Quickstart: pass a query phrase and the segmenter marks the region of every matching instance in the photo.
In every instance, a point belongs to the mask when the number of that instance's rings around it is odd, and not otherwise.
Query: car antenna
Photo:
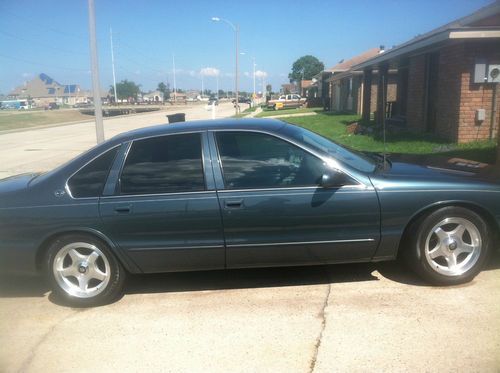
[[[385,74],[382,74],[382,111],[383,109],[382,116],[383,138],[383,164],[384,170],[386,169],[387,159],[387,154],[386,133],[386,102],[386,96],[385,87],[386,89],[385,80]]]

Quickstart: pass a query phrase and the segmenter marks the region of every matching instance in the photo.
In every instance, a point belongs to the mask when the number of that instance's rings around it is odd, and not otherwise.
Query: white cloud
[[[255,76],[258,78],[266,78],[268,76],[267,72],[259,70],[258,69],[255,73]]]
[[[33,76],[33,73],[25,72],[23,74],[22,72],[22,77],[25,78],[29,78]]]
[[[208,76],[215,77],[220,75],[220,70],[216,68],[212,67],[205,67],[200,70],[200,75],[204,76]]]
[[[250,75],[250,73],[249,72],[245,72],[242,74],[246,77],[249,77]]]

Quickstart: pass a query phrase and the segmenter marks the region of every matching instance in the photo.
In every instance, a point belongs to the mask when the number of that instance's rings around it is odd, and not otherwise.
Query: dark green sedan
[[[500,227],[500,181],[491,167],[458,160],[439,165],[409,163],[400,159],[352,151],[305,129],[274,120],[234,120],[204,121],[152,127],[121,134],[96,147],[57,169],[44,174],[26,174],[0,180],[0,268],[1,272],[42,273],[48,277],[55,293],[68,303],[81,306],[101,304],[112,301],[120,294],[127,273],[144,273],[254,267],[287,266],[392,260],[401,254],[417,273],[433,284],[450,285],[467,282],[479,273],[491,250],[497,246]]]

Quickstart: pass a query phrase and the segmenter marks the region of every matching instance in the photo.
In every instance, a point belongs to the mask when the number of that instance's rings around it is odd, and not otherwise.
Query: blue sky
[[[294,0],[283,1],[159,0],[142,1],[120,0],[95,0],[101,80],[101,85],[107,89],[112,82],[109,29],[113,27],[117,80],[128,79],[140,84],[145,91],[155,88],[159,81],[172,81],[172,55],[175,54],[177,86],[184,89],[201,89],[201,68],[212,67],[220,70],[219,86],[223,89],[232,89],[234,82],[234,33],[227,24],[211,22],[211,16],[218,16],[239,24],[241,29],[240,48],[245,54],[240,57],[241,90],[252,90],[252,57],[256,58],[257,70],[267,72],[266,82],[272,84],[274,90],[285,83],[293,62],[302,55],[309,54],[315,55],[328,67],[370,48],[382,45],[390,47],[469,13],[492,2],[488,0],[321,1],[317,0],[302,1]],[[40,72],[44,72],[62,84],[75,83],[90,88],[87,0],[13,0],[0,2],[0,93],[6,93]],[[215,89],[216,77],[204,76],[204,88]]]

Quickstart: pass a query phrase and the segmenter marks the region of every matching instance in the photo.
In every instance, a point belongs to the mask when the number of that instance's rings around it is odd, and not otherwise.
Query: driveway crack
[[[320,347],[322,342],[323,334],[326,327],[326,308],[328,307],[331,290],[331,284],[329,280],[325,298],[322,306],[318,316],[321,318],[321,327],[320,332],[316,340],[313,355],[310,363],[309,372],[310,373],[314,372]]]
[[[18,370],[18,372],[26,372],[30,366],[35,357],[37,352],[40,347],[49,337],[56,329],[60,324],[64,322],[70,318],[83,311],[84,310],[74,310],[73,312],[67,315],[60,320],[53,324],[40,338],[33,347],[28,357],[22,362],[21,366]]]

